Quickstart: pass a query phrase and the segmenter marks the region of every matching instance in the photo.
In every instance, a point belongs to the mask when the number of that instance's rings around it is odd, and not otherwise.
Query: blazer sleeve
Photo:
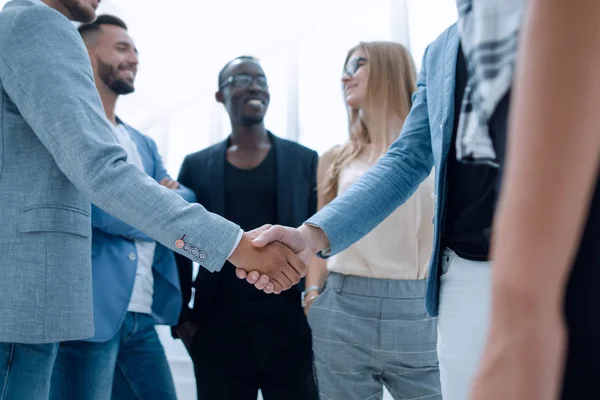
[[[92,213],[92,226],[95,228],[112,235],[121,236],[129,239],[145,241],[152,241],[154,240],[142,232],[123,222],[112,216],[94,205],[92,205],[91,215]]]
[[[94,81],[90,61],[82,40],[75,28],[64,16],[50,7],[35,6],[23,8],[13,20],[1,45],[0,66],[0,79],[5,90],[35,134],[52,156],[60,169],[73,184],[97,206],[122,221],[140,230],[175,252],[196,260],[205,268],[211,271],[220,270],[236,244],[240,230],[239,226],[205,210],[201,205],[187,203],[178,195],[156,183],[153,179],[126,162],[126,153],[117,143],[103,109]]]
[[[154,241],[149,236],[112,216],[94,205],[92,205],[92,226],[109,234],[120,236],[131,239],[146,241]],[[152,156],[154,168],[154,177],[156,181],[160,181],[165,177],[170,177],[164,167],[155,142],[149,137],[142,135],[144,137]],[[196,202],[195,194],[185,186],[181,185],[178,189],[170,189],[179,195],[188,202]]]
[[[359,240],[373,229],[410,197],[429,174],[434,164],[431,142],[430,127],[427,102],[426,77],[426,62],[424,61],[417,80],[417,89],[413,96],[412,107],[406,119],[399,137],[390,147],[387,153],[374,166],[346,191],[322,209],[305,223],[320,227],[326,233],[331,246],[321,256],[326,257],[340,252]],[[426,51],[424,59],[428,56]]]

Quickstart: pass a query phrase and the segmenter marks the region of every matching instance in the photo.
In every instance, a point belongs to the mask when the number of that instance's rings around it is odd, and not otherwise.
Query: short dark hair
[[[239,56],[231,60],[227,63],[225,65],[221,70],[219,73],[218,78],[218,86],[220,87],[223,82],[225,79],[225,72],[228,67],[233,63],[238,60],[255,62],[256,64],[260,64],[258,59],[256,57],[245,55],[241,56]]]
[[[94,21],[90,23],[82,24],[77,28],[80,34],[84,39],[90,35],[99,33],[102,25],[108,25],[117,26],[127,30],[127,26],[123,20],[113,15],[104,14],[98,16]]]

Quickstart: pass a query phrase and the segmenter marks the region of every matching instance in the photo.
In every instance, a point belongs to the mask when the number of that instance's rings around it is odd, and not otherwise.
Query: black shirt
[[[562,399],[600,399],[600,387],[597,383],[597,364],[600,357],[600,320],[598,316],[600,308],[600,296],[597,292],[600,288],[600,172],[599,172],[591,204],[579,248],[572,267],[567,286],[564,305],[565,315],[568,331],[568,347],[567,360],[563,385]],[[501,167],[499,177],[504,166],[506,142],[506,124],[510,100],[510,92],[501,101],[495,111],[489,123],[490,133],[496,154]],[[561,230],[558,225],[556,229]]]
[[[274,152],[272,148],[260,165],[250,170],[240,169],[227,162],[225,168],[225,218],[237,224],[246,232],[268,223],[277,224],[276,177],[276,166]],[[212,310],[212,316],[224,319],[231,318],[235,320],[253,318],[262,315],[275,316],[280,309],[284,313],[290,303],[297,307],[300,302],[299,292],[293,289],[286,291],[279,295],[268,295],[236,277],[235,267],[227,261],[219,273],[219,279]]]
[[[597,376],[597,364],[600,357],[600,321],[598,317],[600,308],[600,296],[598,292],[600,287],[600,174],[599,174],[594,195],[581,242],[571,273],[567,287],[565,301],[565,312],[568,329],[568,348],[567,363],[563,391],[563,399],[600,398],[600,385],[596,382]]]
[[[238,224],[245,232],[259,227],[267,223],[274,223],[277,217],[276,209],[277,205],[276,198],[276,169],[274,153],[271,149],[263,161],[256,167],[252,169],[240,169],[227,162],[225,168],[225,218]]]
[[[442,241],[443,246],[451,249],[463,258],[476,261],[488,261],[489,245],[489,236],[496,199],[497,170],[490,166],[456,162],[456,139],[462,101],[467,79],[467,71],[465,59],[461,48],[459,47],[456,70],[454,121],[453,132],[451,145],[447,160],[447,196],[445,220]]]

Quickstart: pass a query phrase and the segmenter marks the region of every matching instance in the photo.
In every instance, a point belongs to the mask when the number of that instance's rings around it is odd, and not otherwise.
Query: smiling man
[[[233,265],[227,263],[219,273],[205,273],[201,268],[196,279],[192,283],[192,263],[182,257],[178,259],[184,303],[180,325],[173,331],[185,342],[194,362],[199,400],[255,400],[259,389],[265,399],[309,400],[317,398],[312,371],[311,333],[301,306],[301,289],[297,286],[278,296],[268,295],[237,279]],[[282,223],[297,226],[317,211],[316,189],[317,153],[296,143],[279,138],[267,130],[263,121],[269,105],[270,96],[266,78],[258,60],[244,55],[229,62],[219,74],[216,100],[224,105],[231,122],[231,135],[224,141],[199,152],[186,156],[178,180],[195,192],[198,202],[208,209],[237,223],[244,229],[255,229],[265,224]],[[193,310],[188,308],[192,286],[196,289]]]

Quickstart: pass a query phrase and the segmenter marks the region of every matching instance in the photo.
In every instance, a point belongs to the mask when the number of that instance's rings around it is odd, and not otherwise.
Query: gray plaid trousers
[[[396,400],[426,399],[431,400],[441,400],[441,394],[436,346],[437,336],[437,319],[429,316],[425,308],[426,281],[392,280],[364,278],[331,273],[328,279],[326,288],[311,307],[308,316],[313,335],[313,346],[317,376],[321,400],[369,400],[382,398],[384,385]]]

